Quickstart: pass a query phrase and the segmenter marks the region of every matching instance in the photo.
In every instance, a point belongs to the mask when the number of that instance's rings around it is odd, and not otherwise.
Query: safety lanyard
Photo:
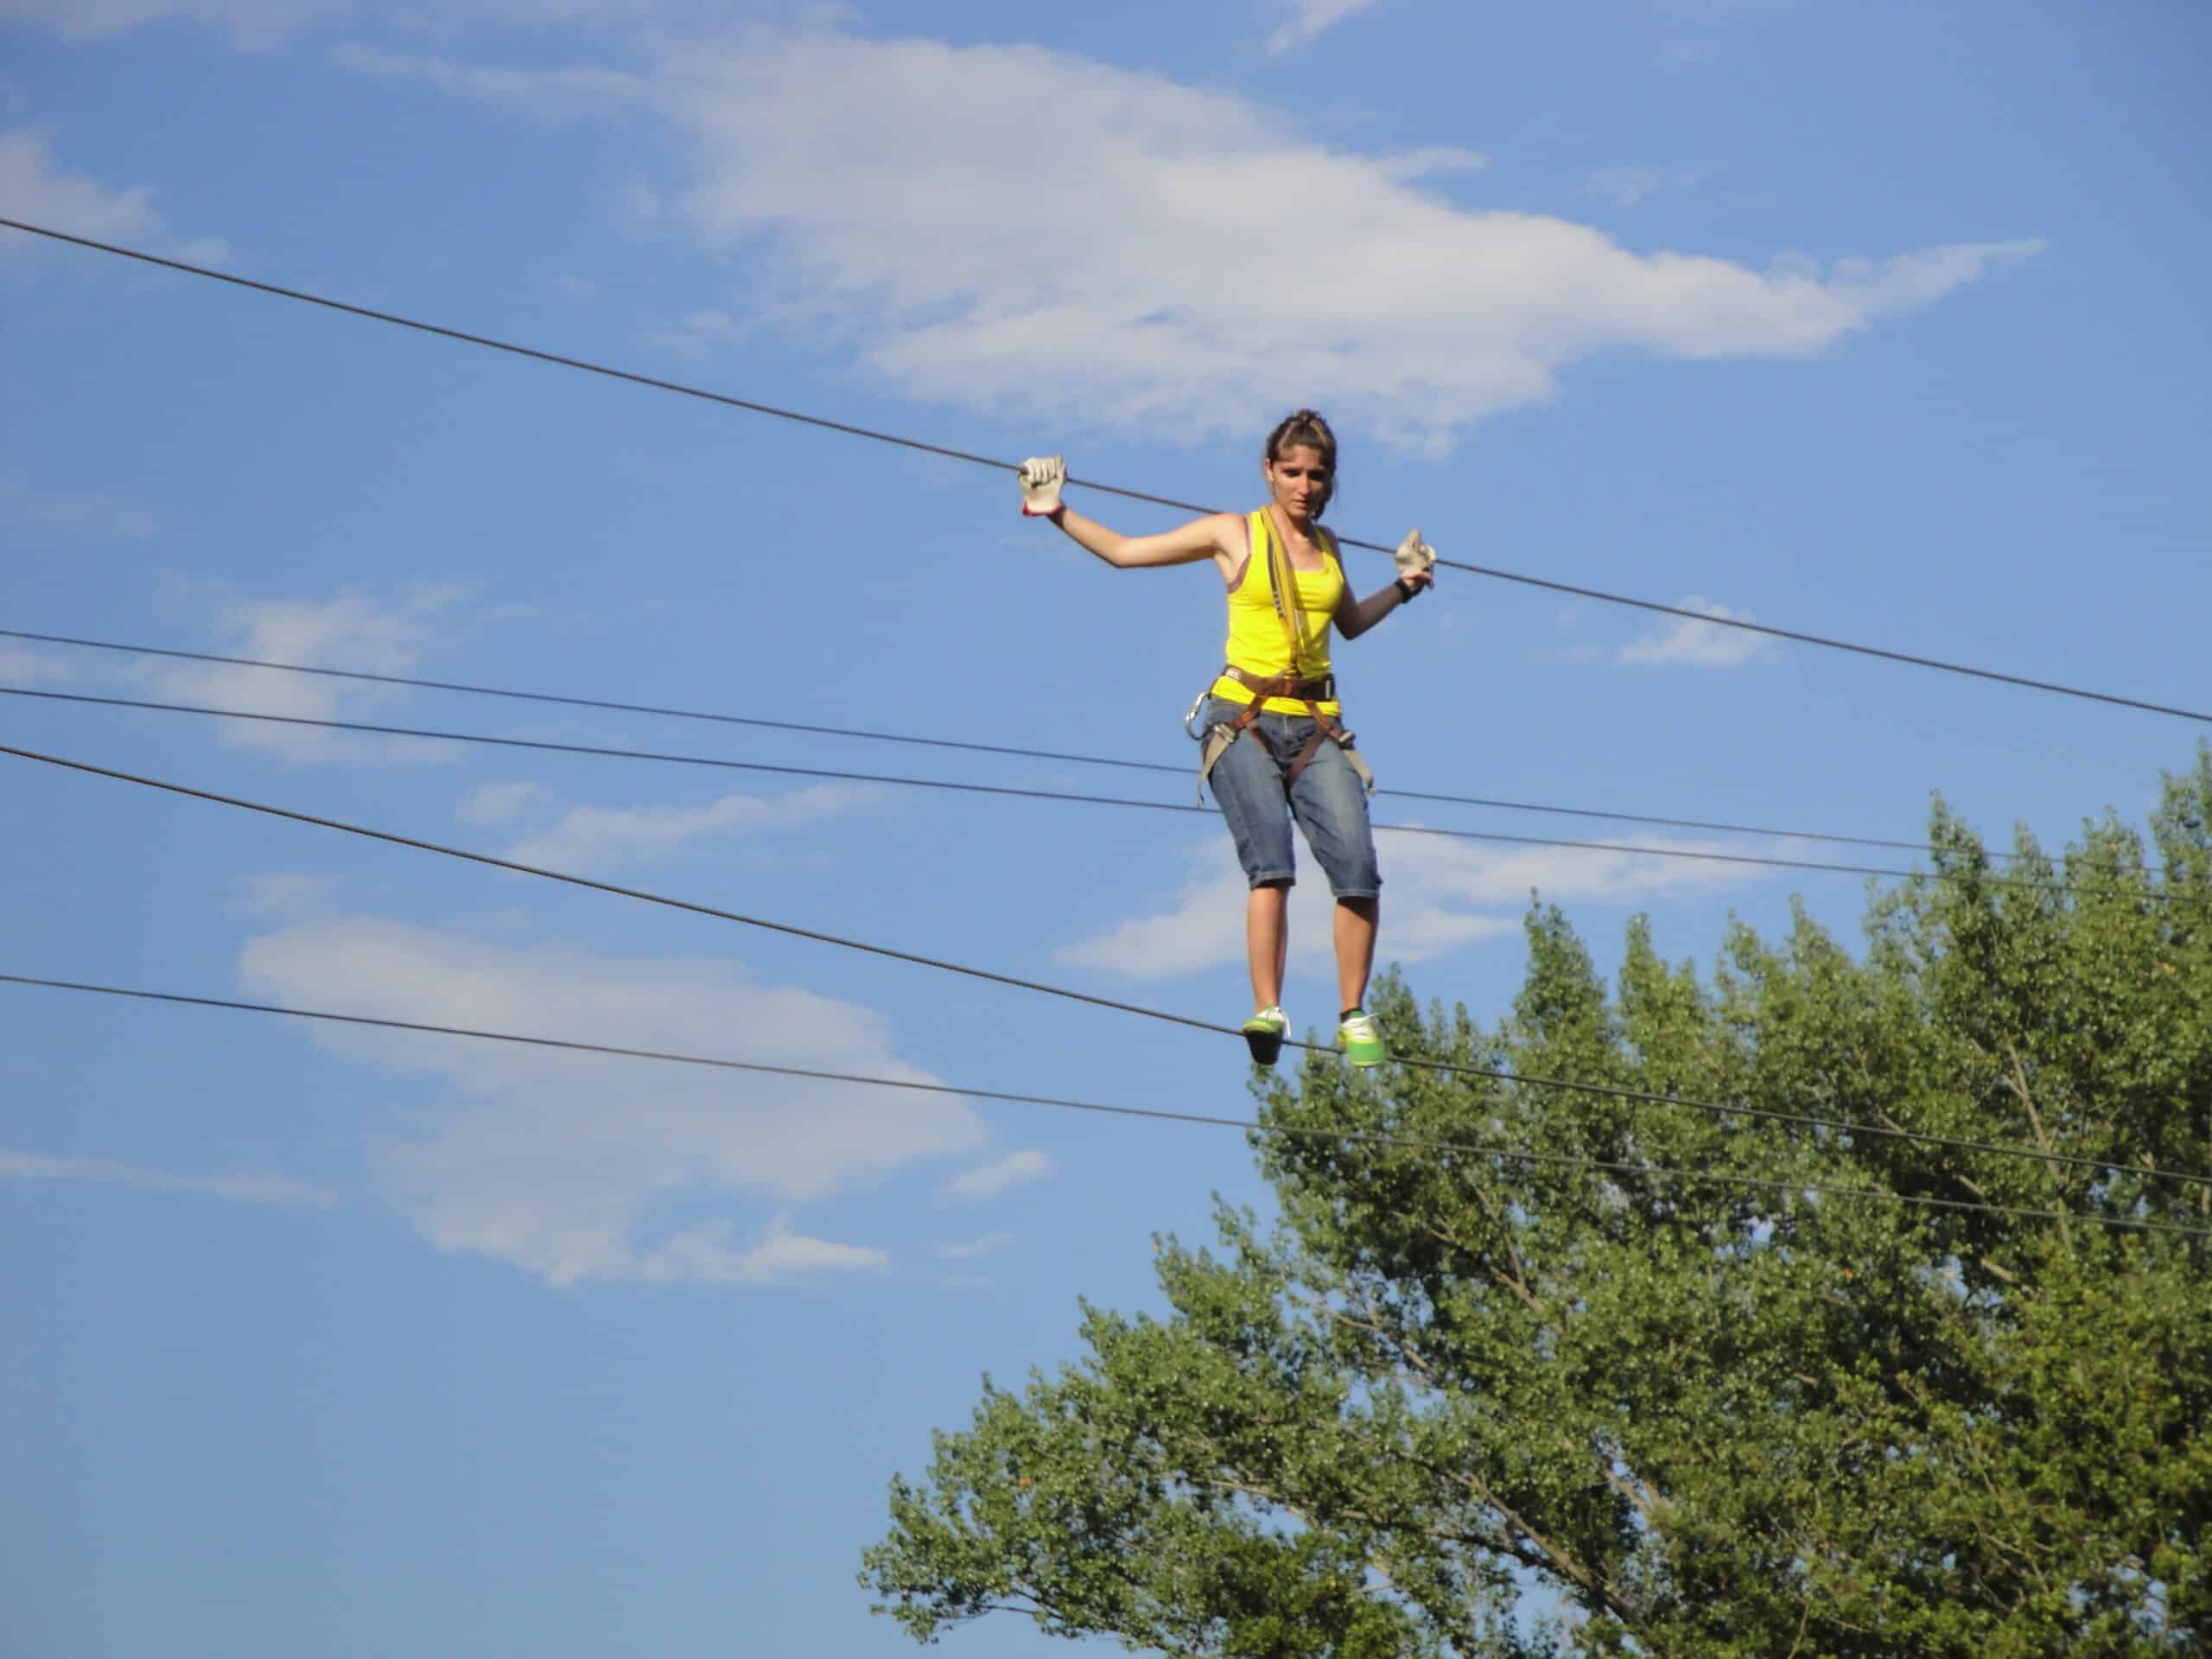
[[[1289,656],[1285,671],[1286,679],[1298,680],[1305,637],[1295,578],[1297,574],[1291,562],[1286,541],[1275,531],[1271,512],[1262,508],[1256,516],[1266,541],[1270,583],[1275,609],[1284,630]]]

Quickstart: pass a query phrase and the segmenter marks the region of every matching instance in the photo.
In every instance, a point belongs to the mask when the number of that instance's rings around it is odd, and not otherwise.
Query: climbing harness
[[[1293,787],[1325,740],[1335,742],[1370,796],[1376,791],[1375,775],[1355,748],[1355,735],[1320,709],[1319,703],[1337,700],[1333,673],[1304,680],[1295,677],[1302,641],[1294,611],[1294,575],[1286,547],[1262,511],[1249,521],[1264,545],[1274,607],[1283,628],[1289,657],[1284,673],[1268,677],[1226,663],[1216,678],[1228,677],[1251,692],[1251,700],[1233,721],[1215,721],[1200,731],[1192,725],[1211,693],[1212,682],[1199,694],[1184,719],[1185,733],[1200,744],[1197,797],[1201,804],[1212,768],[1232,743],[1247,734],[1272,756],[1280,757],[1257,721],[1268,700],[1302,702],[1314,728],[1284,780],[1286,791]],[[1262,550],[1255,546],[1249,556],[1258,556]]]

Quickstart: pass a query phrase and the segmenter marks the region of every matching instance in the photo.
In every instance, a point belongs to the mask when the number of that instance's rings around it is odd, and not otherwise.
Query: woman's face
[[[1312,445],[1294,444],[1287,447],[1280,458],[1267,461],[1265,471],[1274,504],[1295,523],[1306,523],[1325,505],[1332,480],[1321,452]]]

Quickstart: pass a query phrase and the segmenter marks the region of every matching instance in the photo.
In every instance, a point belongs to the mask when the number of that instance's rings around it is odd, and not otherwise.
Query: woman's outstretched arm
[[[1409,594],[1395,581],[1362,599],[1354,600],[1348,586],[1332,619],[1339,635],[1347,641],[1358,638],[1411,599]]]
[[[1068,479],[1068,462],[1057,455],[1022,461],[1022,511],[1033,518],[1048,518],[1084,550],[1095,553],[1119,570],[1134,570],[1154,564],[1195,564],[1201,560],[1221,560],[1228,571],[1228,562],[1243,557],[1243,521],[1232,513],[1211,513],[1154,536],[1126,536],[1079,513],[1059,499],[1059,488]]]
[[[1210,514],[1166,531],[1140,537],[1128,537],[1067,507],[1058,495],[1066,471],[1059,458],[1027,461],[1020,471],[1025,514],[1048,518],[1079,545],[1116,569],[1130,569],[1179,565],[1214,557],[1239,562],[1243,556],[1243,521],[1236,514]]]
[[[1354,600],[1348,583],[1332,619],[1340,635],[1348,641],[1358,637],[1432,584],[1435,553],[1415,530],[1408,535],[1394,556],[1402,573],[1395,582],[1363,599]]]
[[[1241,531],[1242,522],[1233,515],[1223,514],[1193,520],[1167,531],[1141,537],[1123,535],[1064,505],[1052,519],[1072,540],[1105,562],[1121,569],[1184,564],[1220,556],[1236,556],[1228,537]]]

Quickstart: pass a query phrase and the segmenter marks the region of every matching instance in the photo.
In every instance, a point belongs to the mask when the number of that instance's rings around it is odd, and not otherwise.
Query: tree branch
[[[2024,1106],[2038,1148],[2047,1154],[2055,1150],[2031,1091],[2018,1050],[2009,1035],[2003,1041],[2012,1068],[2007,1080]],[[2050,1166],[2056,1197],[2063,1202],[2068,1198],[2062,1177],[2056,1166]],[[2071,1224],[2062,1216],[2057,1223],[2060,1238],[2070,1249],[2074,1243]]]

